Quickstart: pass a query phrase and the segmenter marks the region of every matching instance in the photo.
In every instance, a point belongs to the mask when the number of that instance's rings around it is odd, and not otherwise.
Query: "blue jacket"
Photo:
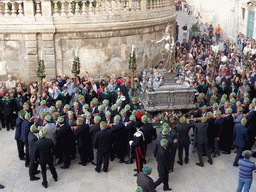
[[[21,139],[24,143],[28,143],[28,135],[30,131],[30,128],[31,124],[28,120],[24,120],[22,123],[21,128],[21,134],[20,141]]]
[[[19,116],[16,121],[16,129],[15,136],[15,140],[20,140],[21,134],[21,128],[22,122],[25,120]]]
[[[241,148],[245,147],[246,141],[248,141],[247,130],[247,128],[243,125],[239,124],[241,125],[235,125],[234,130],[234,134],[235,146],[239,147],[243,147]]]

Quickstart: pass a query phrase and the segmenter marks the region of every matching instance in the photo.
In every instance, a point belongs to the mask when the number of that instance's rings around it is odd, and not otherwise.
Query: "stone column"
[[[41,0],[41,7],[42,11],[41,9],[42,13],[42,16],[52,16],[52,11],[53,13],[52,8],[52,4],[50,0]],[[57,2],[56,0],[55,5],[57,8]]]
[[[35,13],[35,9],[34,5],[33,0],[26,0],[28,1],[24,1],[24,14],[25,16],[29,16],[34,17]]]

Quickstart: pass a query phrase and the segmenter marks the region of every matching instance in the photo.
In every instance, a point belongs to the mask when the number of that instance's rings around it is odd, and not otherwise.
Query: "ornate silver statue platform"
[[[152,112],[174,110],[189,109],[194,108],[194,103],[195,91],[192,85],[191,85],[185,81],[185,77],[184,73],[181,77],[176,77],[176,74],[167,72],[161,71],[157,73],[152,73],[154,72],[145,70],[143,71],[142,94],[140,100],[142,107],[146,112]]]

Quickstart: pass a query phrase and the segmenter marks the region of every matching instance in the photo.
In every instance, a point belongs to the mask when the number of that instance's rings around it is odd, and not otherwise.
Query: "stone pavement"
[[[104,172],[98,173],[94,171],[95,166],[89,164],[84,167],[78,165],[78,158],[72,162],[70,169],[66,170],[62,170],[58,164],[57,169],[59,177],[59,181],[54,183],[49,170],[47,171],[48,179],[48,187],[47,191],[76,192],[132,192],[136,186],[136,177],[133,176],[134,173],[135,163],[131,165],[119,164],[117,160],[110,162],[109,172],[105,173]],[[187,165],[180,166],[175,162],[174,172],[169,175],[169,183],[174,192],[235,192],[237,185],[238,168],[231,166],[235,157],[234,152],[230,155],[222,155],[217,158],[213,158],[213,165],[208,164],[206,156],[204,157],[205,165],[204,169],[195,165],[198,160],[197,153],[191,153],[189,164]],[[0,130],[0,149],[1,153],[0,164],[0,183],[6,186],[3,191],[23,192],[31,191],[35,192],[46,191],[41,185],[42,179],[32,182],[29,180],[28,169],[24,165],[24,161],[18,160],[16,144],[14,138],[14,131],[7,132],[6,129]],[[158,177],[156,169],[156,162],[152,157],[152,148],[153,144],[151,144],[148,150],[149,152],[147,156],[147,164],[153,168],[152,177],[155,181]],[[256,191],[256,186],[254,181],[251,190],[252,191]],[[158,192],[163,191],[162,184],[157,189]],[[42,178],[41,174],[37,175]]]

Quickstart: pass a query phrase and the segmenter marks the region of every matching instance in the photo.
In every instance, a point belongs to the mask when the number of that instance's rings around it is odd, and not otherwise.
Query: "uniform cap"
[[[58,117],[58,122],[63,123],[64,121],[65,120],[61,117]]]
[[[55,117],[60,117],[60,113],[58,112],[54,112],[53,115]]]
[[[32,131],[32,133],[36,131],[37,129],[34,123],[32,126],[31,124],[30,131],[31,133]]]
[[[111,115],[111,113],[112,112],[108,111],[104,114],[107,115]]]
[[[42,100],[41,103],[41,105],[46,105],[46,101],[44,100]]]
[[[241,124],[244,125],[247,123],[247,119],[244,117],[243,119],[242,117]]]
[[[84,118],[80,117],[78,117],[77,120],[78,121],[81,123],[85,122],[84,121]]]
[[[48,116],[45,116],[45,120],[48,122],[52,121],[51,120],[51,116],[50,115],[46,115]]]
[[[112,111],[115,111],[117,109],[116,105],[112,105],[111,108]]]
[[[145,168],[144,166],[142,170],[143,172],[143,173],[147,174],[151,171],[151,167],[147,166]]]
[[[201,123],[202,121],[203,123],[207,121],[207,118],[206,117],[202,117],[201,119]]]
[[[94,119],[95,120],[98,122],[102,121],[101,120],[101,117],[99,116],[95,116]]]
[[[120,106],[122,105],[122,101],[121,100],[117,100],[116,103],[117,104]]]
[[[148,121],[148,117],[145,115],[143,115],[141,119],[142,119],[142,120],[147,122]]]
[[[117,115],[114,117],[115,119],[120,121],[121,119],[119,115]]]
[[[162,147],[167,146],[165,145],[169,143],[168,142],[166,139],[162,139],[160,143]]]
[[[62,105],[62,101],[60,100],[59,99],[56,103],[56,104],[61,105]]]
[[[22,116],[26,114],[27,113],[23,110],[20,110],[18,114],[20,115],[18,116]]]
[[[102,112],[104,108],[103,107],[101,104],[98,108],[98,111],[101,112]]]
[[[44,129],[41,129],[39,132],[39,136],[42,138],[46,136],[47,133],[46,132]]]
[[[100,128],[105,129],[106,129],[107,125],[108,124],[104,121],[100,122]]]
[[[132,114],[129,118],[130,121],[134,121],[135,120],[135,116],[133,115]]]
[[[103,104],[108,105],[109,105],[109,100],[105,99],[103,100]]]
[[[85,109],[89,109],[89,105],[88,104],[84,104],[83,107]]]
[[[70,109],[70,105],[68,104],[67,103],[64,107],[64,108],[69,109]]]
[[[181,123],[184,123],[185,121],[185,117],[181,117],[180,120]]]
[[[32,116],[28,113],[25,114],[25,119],[28,119]]]
[[[208,112],[207,114],[210,118],[213,117],[213,113],[212,112]]]
[[[26,101],[23,105],[23,107],[29,107],[29,105]]]
[[[48,109],[54,112],[56,109],[54,106],[52,106]]]

